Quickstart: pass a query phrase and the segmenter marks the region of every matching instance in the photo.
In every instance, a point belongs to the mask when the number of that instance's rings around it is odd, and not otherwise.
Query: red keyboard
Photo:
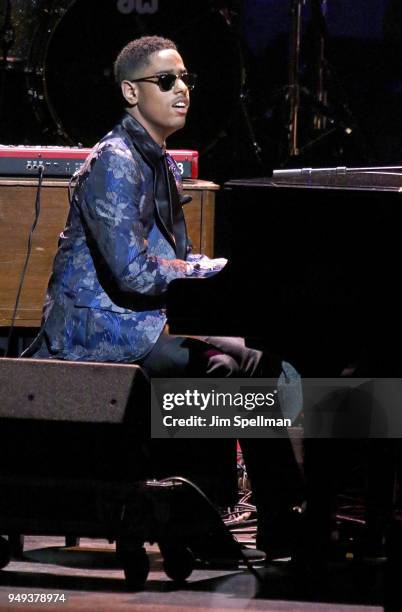
[[[44,177],[70,177],[78,170],[92,149],[87,148],[56,146],[46,146],[0,145],[0,176],[15,176],[24,177],[37,175],[39,168],[44,168]],[[168,150],[169,154],[174,158],[180,170],[182,178],[198,179],[198,151],[188,150]]]

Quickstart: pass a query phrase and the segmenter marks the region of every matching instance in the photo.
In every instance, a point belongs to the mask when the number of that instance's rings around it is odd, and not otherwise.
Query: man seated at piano
[[[24,355],[40,358],[127,363],[138,363],[150,377],[184,376],[215,377],[244,377],[279,376],[282,370],[281,362],[247,347],[242,338],[170,336],[166,325],[165,298],[167,286],[173,279],[207,276],[221,270],[226,261],[191,253],[182,209],[183,197],[180,174],[173,160],[166,152],[166,138],[184,126],[190,105],[190,93],[195,85],[195,75],[189,73],[174,43],[161,37],[153,36],[133,40],[122,49],[115,63],[115,75],[124,100],[125,112],[120,122],[94,148],[79,173],[66,226],[61,236],[46,297],[40,333]],[[255,495],[259,523],[257,544],[271,557],[278,555],[288,534],[288,516],[298,494],[299,472],[289,440],[242,440],[242,448]]]

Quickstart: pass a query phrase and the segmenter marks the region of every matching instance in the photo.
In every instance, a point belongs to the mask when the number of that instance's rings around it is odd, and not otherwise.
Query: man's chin
[[[186,122],[186,118],[183,118],[179,120],[181,121],[176,121],[170,126],[169,135],[170,135],[184,127]]]
[[[183,128],[186,123],[186,116],[183,116],[178,118],[175,123],[181,128],[182,126]]]

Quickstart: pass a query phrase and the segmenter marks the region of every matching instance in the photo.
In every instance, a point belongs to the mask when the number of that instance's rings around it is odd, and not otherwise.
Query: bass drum
[[[161,35],[175,41],[188,69],[198,74],[198,84],[192,96],[192,106],[185,130],[168,140],[171,148],[193,148],[202,151],[218,140],[230,120],[240,93],[241,67],[237,40],[232,29],[214,3],[203,0],[154,0],[150,2],[135,0],[70,0],[70,2],[54,2],[47,21],[43,22],[43,31],[33,42],[29,65],[29,93],[47,141],[91,146],[111,128],[121,115],[123,107],[120,92],[113,80],[113,62],[121,48],[131,40],[144,35]]]

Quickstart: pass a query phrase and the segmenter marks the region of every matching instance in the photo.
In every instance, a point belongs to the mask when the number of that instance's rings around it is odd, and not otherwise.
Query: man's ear
[[[121,83],[121,88],[122,94],[124,98],[127,102],[129,106],[135,106],[138,102],[138,88],[136,84],[131,82],[127,80],[123,80]]]

